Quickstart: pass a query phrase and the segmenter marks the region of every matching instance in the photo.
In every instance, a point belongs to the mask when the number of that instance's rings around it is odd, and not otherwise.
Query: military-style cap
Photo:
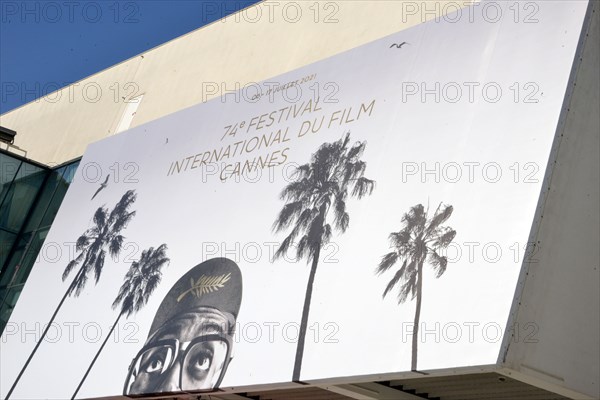
[[[242,279],[240,270],[236,263],[226,258],[213,258],[197,265],[191,269],[177,281],[167,294],[159,307],[154,319],[149,333],[149,337],[166,322],[180,314],[192,311],[200,307],[213,307],[222,312],[231,313],[236,319],[240,308],[242,293]]]

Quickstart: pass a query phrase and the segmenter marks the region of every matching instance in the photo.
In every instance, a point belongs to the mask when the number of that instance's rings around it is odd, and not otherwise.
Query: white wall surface
[[[598,70],[599,58],[600,26],[598,22],[598,3],[596,0],[584,48],[580,54],[581,60],[572,89],[572,97],[565,102],[562,120],[558,130],[557,150],[549,186],[543,190],[545,198],[536,236],[537,250],[529,263],[515,323],[520,336],[510,341],[505,361],[506,366],[516,371],[520,379],[575,390],[594,399],[600,398],[600,318],[599,314],[600,298],[600,216],[600,189],[600,117],[598,113],[600,90]]]

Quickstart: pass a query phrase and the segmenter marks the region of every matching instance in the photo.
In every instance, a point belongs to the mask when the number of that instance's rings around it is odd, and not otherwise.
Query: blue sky
[[[156,0],[118,1],[114,0],[22,1],[0,0],[0,113],[4,113],[44,95],[193,30],[256,2],[255,0]]]

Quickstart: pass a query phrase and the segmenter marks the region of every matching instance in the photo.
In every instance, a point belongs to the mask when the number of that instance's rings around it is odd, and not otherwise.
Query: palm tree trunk
[[[75,398],[86,379],[89,373],[93,367],[96,361],[110,337],[111,337],[114,330],[123,314],[121,311],[113,324],[111,328],[101,346],[97,352],[91,363],[81,380],[78,386],[72,396],[71,400],[75,399]]]
[[[412,350],[411,371],[417,371],[417,354],[418,350],[419,328],[421,308],[422,296],[422,290],[423,264],[421,261],[418,265],[417,278],[417,283],[416,304],[414,324],[413,330],[412,343]]]
[[[300,378],[300,375],[306,335],[309,312],[311,301],[314,280],[317,268],[321,247],[319,245],[315,252],[309,277],[301,321],[294,367],[292,380],[297,382]]]
[[[76,281],[77,276],[81,273],[82,269],[80,269],[78,273],[69,286],[55,310],[50,320],[47,324],[40,338],[33,349],[12,385],[7,395],[6,396],[5,400],[9,400],[12,393],[16,387],[22,376],[45,337],[56,317],[64,302],[73,288]]]

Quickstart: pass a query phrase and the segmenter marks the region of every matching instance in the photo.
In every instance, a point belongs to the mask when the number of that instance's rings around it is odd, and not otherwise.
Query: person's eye
[[[191,366],[194,370],[199,371],[205,372],[205,371],[209,370],[212,362],[212,354],[209,353],[211,352],[204,351],[206,352],[201,352],[194,357],[194,361]]]
[[[164,363],[162,357],[157,356],[153,356],[147,363],[145,368],[145,372],[150,373],[158,372],[162,371]]]

